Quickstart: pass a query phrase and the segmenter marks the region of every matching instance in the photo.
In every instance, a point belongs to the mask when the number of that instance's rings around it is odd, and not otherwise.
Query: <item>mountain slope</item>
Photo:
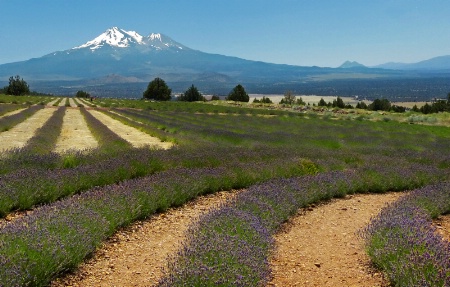
[[[425,71],[440,70],[450,70],[450,55],[445,55],[447,56],[442,56],[436,57],[426,60],[415,63],[401,63],[391,62],[375,66],[373,68],[393,69],[398,70],[421,70]]]

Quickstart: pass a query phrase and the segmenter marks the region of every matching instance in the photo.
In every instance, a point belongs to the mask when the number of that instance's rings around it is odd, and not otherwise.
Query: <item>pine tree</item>
[[[171,90],[167,85],[163,79],[157,77],[152,81],[149,84],[146,91],[143,94],[143,98],[155,100],[160,101],[169,101],[171,98]]]

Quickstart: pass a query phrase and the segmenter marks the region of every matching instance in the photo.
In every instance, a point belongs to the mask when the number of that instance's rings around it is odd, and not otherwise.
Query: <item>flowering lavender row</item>
[[[1,104],[3,105],[0,105],[0,116],[2,116],[7,113],[21,108],[22,108],[26,107],[21,105],[5,104]]]
[[[441,214],[450,213],[450,182],[443,182],[435,185],[431,185],[415,190],[398,201],[384,208],[370,223],[366,228],[361,231],[361,235],[365,240],[368,252],[373,262],[387,274],[394,286],[450,286],[450,243],[442,239],[431,223],[431,218]]]
[[[37,130],[32,138],[28,140],[28,141],[23,149],[23,152],[33,154],[46,154],[52,152],[56,144],[56,142],[62,130],[63,118],[65,114],[66,107],[59,107],[55,113]]]
[[[79,108],[89,128],[94,136],[98,142],[100,147],[104,149],[116,149],[121,147],[124,148],[130,148],[132,145],[113,132],[105,125],[100,121],[93,116],[84,108]]]
[[[385,192],[391,190],[403,190],[411,186],[419,186],[425,182],[436,180],[431,173],[427,180],[423,176],[417,177],[420,173],[425,174],[429,170],[418,165],[399,175],[397,180],[387,182],[382,175],[390,168],[382,167],[371,170],[346,171],[321,173],[313,176],[308,176],[286,179],[275,179],[265,183],[252,186],[245,192],[239,195],[231,203],[221,207],[212,212],[201,217],[188,231],[189,236],[182,248],[174,257],[170,259],[163,278],[158,285],[162,286],[262,286],[267,283],[270,277],[270,271],[268,260],[273,244],[271,236],[277,231],[281,224],[285,221],[300,208],[316,202],[357,192]],[[397,170],[390,169],[392,174]]]
[[[41,109],[45,107],[41,105],[36,105],[38,106],[32,106],[16,114],[8,116],[2,117],[0,119],[0,132],[5,131],[23,121]]]
[[[298,161],[288,162],[284,161],[272,162],[272,166],[267,166],[257,163],[242,164],[233,168],[174,169],[147,177],[122,182],[117,184],[96,188],[81,194],[38,208],[30,215],[13,221],[0,230],[0,286],[40,286],[45,285],[58,274],[76,266],[100,244],[102,240],[109,236],[118,228],[138,219],[146,217],[158,211],[163,211],[172,206],[180,205],[201,194],[244,187],[252,183],[289,174],[292,164],[298,165]]]

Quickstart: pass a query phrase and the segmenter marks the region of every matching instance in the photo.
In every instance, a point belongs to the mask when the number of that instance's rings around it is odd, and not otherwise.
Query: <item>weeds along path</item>
[[[63,123],[61,133],[56,143],[55,152],[62,152],[66,150],[73,149],[77,149],[77,150],[90,148],[94,148],[98,146],[98,142],[93,136],[86,123],[83,116],[78,108],[67,108],[63,119]]]
[[[239,191],[221,192],[211,195],[200,197],[179,208],[169,210],[163,213],[154,215],[147,220],[136,223],[118,232],[107,241],[88,261],[84,263],[73,273],[52,282],[51,287],[70,286],[87,287],[92,286],[155,286],[162,275],[161,269],[166,266],[167,257],[177,251],[185,236],[185,232],[191,223],[204,213],[220,204],[232,199]]]
[[[383,206],[398,199],[403,194],[399,193],[356,195],[348,196],[344,199],[337,199],[308,211],[301,212],[290,220],[276,236],[276,250],[271,262],[274,277],[268,286],[388,286],[387,281],[384,280],[382,275],[370,266],[370,260],[365,251],[362,242],[355,233],[369,223],[370,218],[378,214]]]
[[[141,147],[146,145],[155,146],[160,148],[167,149],[171,147],[173,143],[167,142],[163,142],[158,139],[138,130],[135,128],[126,125],[117,120],[110,117],[101,112],[94,110],[89,110],[90,113],[104,124],[109,128],[115,133],[130,143],[135,147]]]
[[[10,130],[0,133],[0,141],[2,144],[0,148],[3,151],[8,149],[17,148],[23,147],[30,138],[34,135],[35,131],[43,125],[51,116],[57,109],[51,108],[43,108],[30,117],[26,120],[11,128]]]

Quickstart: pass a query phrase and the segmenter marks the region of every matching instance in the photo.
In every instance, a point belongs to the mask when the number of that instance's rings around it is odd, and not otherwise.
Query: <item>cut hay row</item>
[[[130,143],[135,147],[142,147],[147,145],[159,147],[165,149],[171,148],[172,144],[167,142],[162,142],[157,138],[151,136],[134,128],[124,124],[119,121],[115,120],[101,112],[94,110],[90,110],[91,114],[102,122],[115,133]]]
[[[28,140],[33,137],[35,131],[41,127],[51,116],[56,110],[52,108],[45,108],[38,111],[33,115],[24,121],[11,128],[12,129],[0,133],[0,141],[2,144],[0,148],[1,151],[5,151],[11,149],[24,147]]]
[[[60,153],[69,150],[83,150],[97,147],[98,143],[87,126],[83,117],[78,109],[67,109],[64,119],[62,131],[58,140],[54,151]],[[5,142],[0,149],[4,151],[16,148],[21,148],[25,146],[27,141],[32,138],[37,129],[41,127],[50,117],[56,109],[48,107],[27,120],[0,134],[0,141]],[[157,138],[151,136],[132,127],[125,125],[98,111],[92,110],[89,112],[102,122],[115,133],[129,142],[135,147],[140,147],[148,145],[154,147],[159,147],[165,149],[170,148],[172,144],[162,142]],[[71,98],[68,99],[71,107],[78,107],[78,104]],[[19,113],[23,110],[18,110],[3,116],[3,117]],[[58,106],[63,108],[67,99],[63,99]]]
[[[54,151],[60,153],[68,150],[75,149],[79,150],[84,149],[96,148],[98,144],[97,140],[93,136],[91,132],[87,126],[86,122],[79,109],[67,109],[65,115],[63,119],[63,124],[61,133],[59,137]]]

